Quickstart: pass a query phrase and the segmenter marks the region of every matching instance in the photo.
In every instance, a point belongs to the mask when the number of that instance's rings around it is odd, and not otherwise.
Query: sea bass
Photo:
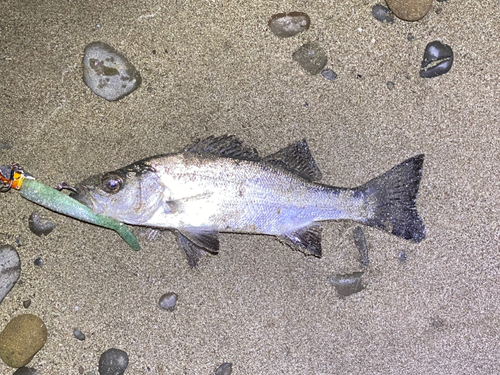
[[[181,152],[150,157],[112,172],[96,175],[78,184],[71,196],[87,206],[96,214],[106,215],[124,223],[173,230],[187,256],[189,265],[194,268],[204,252],[215,253],[219,252],[219,232],[263,234],[277,236],[293,248],[318,257],[322,256],[321,239],[321,223],[325,221],[346,219],[381,229],[408,240],[419,242],[425,238],[425,228],[416,208],[416,200],[421,178],[424,155],[412,157],[385,173],[356,188],[340,188],[318,183],[322,177],[305,140],[294,143],[269,156],[260,158],[256,150],[244,146],[235,136],[212,137],[196,142]]]

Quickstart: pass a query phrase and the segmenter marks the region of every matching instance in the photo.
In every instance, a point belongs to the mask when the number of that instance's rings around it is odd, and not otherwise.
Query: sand
[[[126,374],[210,374],[223,362],[233,362],[233,374],[491,374],[500,372],[499,351],[500,258],[498,254],[500,198],[499,165],[500,6],[497,1],[462,1],[434,2],[428,16],[417,22],[378,23],[370,14],[375,1],[328,2],[324,1],[52,1],[26,2],[7,0],[0,6],[0,142],[11,142],[14,148],[0,152],[0,165],[16,161],[43,182],[53,186],[62,181],[73,184],[94,173],[106,172],[152,155],[179,150],[195,138],[232,133],[265,155],[305,137],[323,174],[323,183],[354,188],[415,154],[426,153],[418,207],[427,227],[427,238],[417,245],[372,228],[365,229],[371,262],[363,277],[367,288],[354,295],[340,299],[327,279],[333,274],[362,271],[352,236],[354,222],[332,222],[324,225],[323,258],[306,257],[268,236],[222,234],[220,255],[205,257],[197,269],[191,271],[172,233],[151,241],[140,235],[142,250],[134,253],[115,233],[46,211],[21,198],[15,191],[0,195],[0,242],[16,245],[22,261],[21,280],[0,305],[0,326],[21,313],[34,313],[44,320],[50,333],[47,343],[29,364],[43,374],[80,374],[79,369],[96,374],[99,354],[112,347],[125,350],[131,359]],[[118,102],[108,102],[93,94],[82,81],[82,49],[93,40],[108,43],[126,55],[144,77],[141,88]],[[290,56],[301,44],[316,39],[327,51],[330,68],[339,75],[335,82],[305,73]],[[434,79],[420,79],[418,72],[426,44],[436,39],[453,47],[456,59],[450,72]],[[307,33],[281,40],[270,33],[266,24],[272,14],[294,10],[308,13],[312,23]],[[33,210],[47,214],[58,226],[48,237],[37,237],[28,229],[28,217]],[[166,292],[177,292],[179,299],[175,313],[158,309],[157,300]],[[72,336],[74,327],[87,335],[83,343]],[[0,363],[1,375],[15,371]],[[397,259],[402,250],[408,255],[405,264]],[[41,267],[32,264],[40,256],[45,261]],[[33,302],[27,310],[21,303],[29,298]]]

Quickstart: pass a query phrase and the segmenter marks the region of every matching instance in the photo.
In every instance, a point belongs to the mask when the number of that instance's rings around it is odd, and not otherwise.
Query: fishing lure
[[[74,218],[89,223],[114,230],[122,237],[133,250],[140,251],[140,246],[136,238],[124,224],[108,216],[93,213],[88,207],[58,190],[50,187],[38,181],[30,175],[27,175],[19,165],[13,163],[11,166],[11,176],[8,178],[0,172],[0,192],[6,192],[12,188],[19,191],[21,196],[30,201],[54,211]],[[64,189],[68,186],[60,186]]]

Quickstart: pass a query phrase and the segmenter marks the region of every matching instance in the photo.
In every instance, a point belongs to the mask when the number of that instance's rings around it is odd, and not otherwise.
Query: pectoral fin
[[[293,248],[302,252],[306,254],[311,254],[317,257],[321,257],[322,253],[321,242],[321,237],[322,227],[318,224],[314,223],[307,227],[302,228],[296,231],[284,235],[283,238],[287,244]]]
[[[207,252],[214,254],[217,254],[219,250],[219,232],[196,228],[190,228],[189,229],[185,229],[176,232],[176,236],[179,243],[186,255],[190,266],[192,268],[196,267],[202,256]]]

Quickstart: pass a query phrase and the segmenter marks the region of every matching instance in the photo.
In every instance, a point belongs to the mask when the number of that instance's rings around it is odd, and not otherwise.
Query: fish
[[[219,250],[219,233],[259,234],[275,236],[296,250],[318,257],[322,256],[321,234],[324,222],[335,220],[349,220],[383,230],[401,238],[418,243],[425,238],[425,226],[417,211],[417,196],[423,169],[424,153],[410,158],[384,173],[355,188],[336,187],[318,182],[323,177],[304,138],[270,155],[261,158],[255,149],[245,146],[235,135],[224,135],[195,141],[180,152],[149,157],[116,170],[92,176],[78,183],[70,196],[87,206],[96,214],[105,215],[127,224],[172,230],[186,255],[189,265],[194,268],[205,253],[217,254]]]

